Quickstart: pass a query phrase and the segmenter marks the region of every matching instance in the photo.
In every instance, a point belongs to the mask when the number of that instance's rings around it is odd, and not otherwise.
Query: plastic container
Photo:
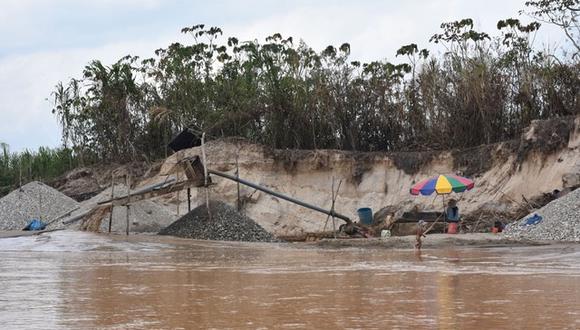
[[[371,225],[373,221],[373,217],[372,210],[371,208],[359,208],[357,211],[360,221],[360,223],[367,225]]]
[[[449,223],[448,225],[448,229],[447,233],[450,234],[457,234],[457,223]]]
[[[386,229],[381,231],[381,238],[385,239],[391,237],[391,231]]]

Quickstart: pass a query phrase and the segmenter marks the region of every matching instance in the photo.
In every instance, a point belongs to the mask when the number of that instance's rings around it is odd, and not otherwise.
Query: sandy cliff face
[[[580,118],[565,118],[551,121],[534,123],[522,136],[521,140],[458,151],[411,153],[362,153],[331,150],[301,151],[289,150],[273,150],[240,140],[227,140],[211,141],[206,144],[207,163],[209,168],[235,175],[237,158],[240,177],[277,191],[325,208],[330,208],[333,177],[336,185],[342,180],[335,210],[356,219],[356,209],[369,206],[375,211],[392,204],[403,210],[409,210],[415,207],[426,210],[442,210],[442,197],[410,196],[409,191],[411,185],[424,178],[438,174],[457,173],[473,178],[477,184],[473,190],[452,196],[460,201],[459,205],[463,214],[486,209],[502,212],[518,207],[523,199],[562,188],[562,177],[571,173],[577,175],[580,171]],[[267,230],[278,235],[286,235],[323,230],[327,216],[284,201],[242,185],[241,192],[245,212]],[[161,181],[170,175],[182,180],[186,177],[174,165],[185,156],[201,155],[201,147],[180,151],[168,158],[163,165],[158,175],[141,184]],[[236,183],[213,175],[214,184],[209,190],[210,198],[221,199],[235,206],[237,198]],[[187,211],[187,197],[184,191],[158,199],[176,213],[183,214]],[[193,206],[205,201],[205,189],[192,189]],[[327,229],[333,228],[329,221]]]

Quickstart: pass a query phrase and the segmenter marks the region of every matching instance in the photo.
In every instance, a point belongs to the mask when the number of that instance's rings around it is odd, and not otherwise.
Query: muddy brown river
[[[300,244],[268,244],[191,241],[161,237],[134,236],[129,238],[63,231],[30,237],[0,239],[0,324],[2,329],[267,329],[502,329],[580,329],[580,245],[497,248],[450,248],[424,251],[418,256],[412,250],[368,249],[322,249]]]

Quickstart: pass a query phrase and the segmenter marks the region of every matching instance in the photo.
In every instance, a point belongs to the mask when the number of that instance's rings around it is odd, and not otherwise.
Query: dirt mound
[[[54,189],[40,182],[33,181],[27,184],[0,199],[0,230],[20,230],[24,228],[31,219],[40,219],[46,222],[50,221],[57,217],[62,216],[65,212],[74,210],[78,205],[76,201]]]
[[[534,152],[539,152],[545,156],[555,153],[568,145],[571,136],[574,131],[575,121],[573,116],[555,118],[547,120],[534,120],[528,128],[526,133],[522,135],[517,157],[518,164],[528,159],[529,155]]]
[[[160,235],[168,235],[186,238],[213,240],[238,241],[259,242],[269,242],[276,241],[276,238],[247,216],[241,214],[234,208],[222,202],[216,201],[210,201],[211,220],[209,217],[208,210],[204,203],[182,217],[166,228],[159,232]]]
[[[130,205],[129,218],[131,232],[144,232],[155,233],[173,222],[177,218],[167,210],[164,206],[149,200],[144,200]],[[112,232],[126,232],[126,220],[127,208],[122,206],[113,208]],[[101,221],[100,232],[108,232],[108,213],[104,221]]]
[[[129,222],[130,224],[129,228],[130,232],[144,232],[155,233],[173,222],[176,218],[166,207],[152,200],[143,200],[130,204]],[[101,214],[97,213],[91,217],[85,216],[83,221],[76,222],[68,227],[72,229],[76,228],[84,230],[90,229],[92,231],[108,232],[108,227],[111,208],[107,208],[107,212]],[[107,201],[111,198],[111,188],[108,188],[97,195],[81,203],[78,211],[74,212],[72,216],[78,215],[97,208],[99,202]],[[112,210],[111,232],[124,233],[126,230],[126,222],[127,208],[123,206],[116,206]],[[116,184],[113,189],[114,197],[122,197],[127,195],[127,187],[122,184]],[[86,227],[85,221],[91,218],[96,221],[91,226]]]
[[[79,202],[82,202],[92,198],[102,192],[105,188],[110,186],[112,177],[114,174],[116,184],[124,180],[125,175],[129,174],[134,181],[145,180],[157,174],[161,166],[161,163],[150,164],[146,162],[134,162],[122,165],[118,164],[96,165],[85,167],[79,167],[48,183],[49,185]]]
[[[51,185],[63,193],[79,202],[81,202],[91,198],[97,194],[102,190],[97,179],[94,174],[94,171],[89,168],[82,167],[73,170],[62,177],[52,182]]]

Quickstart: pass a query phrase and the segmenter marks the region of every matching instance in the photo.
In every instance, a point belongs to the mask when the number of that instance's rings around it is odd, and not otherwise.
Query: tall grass
[[[26,150],[22,152],[10,152],[8,144],[0,143],[0,196],[2,196],[19,186],[35,180],[42,181],[53,179],[78,166],[79,160],[70,149],[66,148],[50,149],[52,148],[41,147],[36,151]]]

